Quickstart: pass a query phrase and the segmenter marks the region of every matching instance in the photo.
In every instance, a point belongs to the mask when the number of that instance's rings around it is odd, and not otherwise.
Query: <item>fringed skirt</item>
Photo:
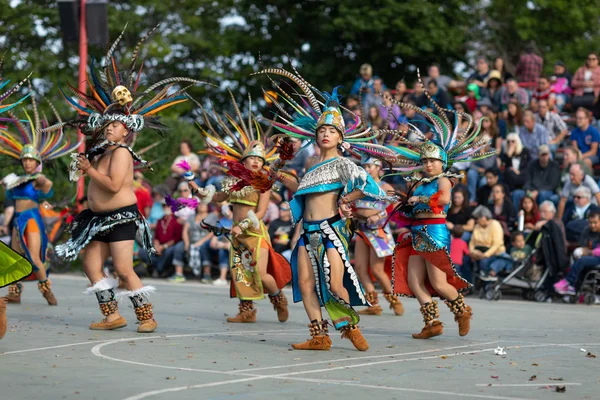
[[[48,244],[48,237],[45,230],[45,226],[40,212],[38,208],[33,208],[24,211],[15,213],[14,224],[14,228],[17,232],[19,243],[24,252],[24,256],[30,261],[32,260],[30,250],[27,245],[26,234],[30,230],[40,235],[41,242],[40,251],[40,258],[42,263],[46,263],[46,255]],[[38,268],[32,262],[33,272],[38,271]]]
[[[152,243],[152,235],[150,229],[146,220],[138,210],[136,204],[120,208],[116,210],[96,213],[88,209],[82,211],[77,216],[70,226],[71,238],[65,243],[56,247],[55,250],[58,256],[67,261],[73,261],[95,236],[105,234],[126,224],[135,223],[137,227],[137,232],[141,240],[142,247],[147,250],[150,255],[156,253]]]
[[[371,227],[364,223],[359,223],[358,228],[356,232],[357,236],[370,246],[375,252],[379,258],[391,256],[394,252],[395,242],[389,226],[384,224],[382,220],[378,227]]]
[[[300,290],[298,268],[298,252],[300,247],[305,247],[310,259],[315,278],[315,290],[321,305],[325,307],[336,329],[340,329],[348,325],[356,325],[359,321],[359,316],[352,306],[369,306],[356,273],[350,262],[348,248],[351,232],[339,215],[326,220],[310,222],[305,221],[303,225],[303,231],[292,255],[292,269],[294,302],[302,301],[302,295]],[[327,249],[334,249],[339,254],[344,267],[343,284],[349,294],[350,301],[349,303],[332,292],[330,283],[331,279],[330,263],[327,256]]]
[[[278,288],[281,289],[291,281],[292,276],[289,263],[282,255],[275,252],[271,245],[267,229],[261,220],[259,229],[250,228],[240,235],[234,238],[230,253],[231,282],[230,293],[231,297],[237,297],[241,300],[259,300],[264,298],[264,291],[258,268],[258,263],[261,257],[268,257],[267,269],[267,273],[274,277]]]
[[[459,275],[451,261],[450,254],[450,248],[451,238],[450,233],[445,224],[445,219],[441,218],[414,220],[411,227],[411,232],[401,235],[398,239],[392,262],[392,283],[394,292],[405,297],[415,297],[408,284],[408,262],[410,257],[414,255],[420,256],[437,268],[444,272],[448,283],[454,287],[460,292],[464,291],[471,286],[468,282]],[[425,285],[431,296],[439,296],[435,291],[426,276]]]

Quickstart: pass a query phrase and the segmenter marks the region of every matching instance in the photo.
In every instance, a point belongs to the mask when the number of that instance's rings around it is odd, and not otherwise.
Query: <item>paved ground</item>
[[[409,335],[422,327],[416,301],[405,300],[406,314],[399,318],[388,313],[380,317],[364,317],[361,324],[372,349],[365,353],[355,351],[349,342],[333,335],[334,347],[328,352],[293,352],[288,344],[307,339],[306,317],[300,303],[291,307],[290,322],[280,324],[267,301],[259,303],[259,323],[236,325],[224,323],[225,313],[234,314],[236,301],[228,299],[227,289],[193,284],[176,285],[156,282],[159,290],[154,297],[159,328],[153,335],[140,335],[135,332],[135,319],[130,305],[123,303],[121,309],[131,324],[120,331],[94,332],[87,329],[88,324],[99,316],[94,298],[80,294],[87,283],[80,277],[53,276],[59,307],[47,307],[33,283],[26,283],[22,305],[9,307],[9,331],[0,344],[0,399],[170,399],[319,399],[323,398],[362,399],[371,397],[379,399],[596,399],[600,398],[600,359],[587,356],[587,352],[600,356],[600,307],[590,306],[509,301],[491,302],[469,298],[475,313],[471,334],[464,338],[458,336],[456,326],[445,306],[441,309],[445,335],[428,341],[413,340]],[[494,355],[497,346],[505,347],[506,356]],[[557,385],[566,387],[566,393],[555,392]]]

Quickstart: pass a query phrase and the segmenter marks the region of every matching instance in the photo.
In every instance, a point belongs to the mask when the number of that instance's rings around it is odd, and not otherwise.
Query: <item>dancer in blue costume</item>
[[[33,271],[38,281],[38,288],[49,305],[57,305],[57,301],[51,289],[51,282],[48,278],[45,265],[48,240],[39,207],[43,201],[52,197],[52,181],[42,174],[42,167],[44,162],[61,157],[76,149],[79,143],[71,143],[61,129],[54,133],[42,133],[38,131],[46,125],[46,121],[40,121],[35,100],[33,102],[34,120],[26,114],[28,123],[24,124],[18,119],[9,119],[6,129],[0,129],[0,152],[19,160],[26,174],[19,176],[13,173],[5,177],[3,181],[7,188],[6,197],[15,201],[15,213],[13,221],[12,240],[11,244],[13,249],[26,257],[33,266]],[[7,298],[9,303],[21,303],[22,286],[19,282],[9,286],[9,294]]]
[[[445,223],[450,202],[453,183],[450,179],[462,177],[449,171],[454,162],[479,160],[495,153],[484,151],[491,139],[485,135],[481,136],[471,116],[466,113],[442,109],[431,99],[437,114],[422,110],[410,104],[398,103],[401,107],[409,107],[425,117],[434,129],[435,137],[430,142],[416,126],[409,124],[398,131],[379,131],[386,135],[394,134],[400,141],[401,147],[387,146],[398,153],[397,169],[414,174],[406,179],[416,189],[408,195],[407,204],[412,210],[403,207],[406,226],[398,239],[393,262],[393,278],[394,292],[407,297],[416,297],[420,304],[425,325],[421,332],[412,336],[416,339],[426,339],[444,333],[436,302],[431,296],[442,297],[455,316],[461,337],[469,333],[472,309],[464,303],[462,292],[470,286],[468,282],[458,275],[449,257],[451,237]],[[453,127],[445,112],[452,112],[469,122],[466,130],[460,130],[458,122]],[[422,141],[411,142],[406,139],[409,130],[418,136]]]
[[[258,73],[284,76],[293,81],[303,93],[295,98],[277,86],[278,93],[282,102],[267,94],[279,110],[282,122],[268,121],[279,131],[288,136],[314,141],[320,149],[319,162],[309,168],[299,183],[282,175],[278,175],[283,184],[296,193],[290,204],[294,224],[303,219],[301,236],[294,250],[291,261],[293,282],[294,302],[302,301],[310,321],[309,330],[312,338],[302,343],[291,345],[296,350],[327,350],[332,346],[328,333],[328,322],[322,319],[321,306],[326,308],[335,328],[342,331],[342,338],[348,338],[359,351],[368,350],[368,343],[358,328],[359,316],[352,306],[369,305],[357,275],[351,263],[348,248],[352,233],[347,222],[340,215],[340,209],[346,218],[352,215],[352,202],[361,198],[369,200],[392,200],[366,172],[349,159],[340,156],[340,148],[355,152],[366,152],[375,156],[389,152],[385,147],[368,143],[373,137],[361,118],[355,115],[355,121],[349,129],[345,127],[337,96],[337,88],[330,94],[320,92],[298,75],[281,69],[267,69]],[[284,102],[292,107],[296,117],[292,117],[286,110]]]

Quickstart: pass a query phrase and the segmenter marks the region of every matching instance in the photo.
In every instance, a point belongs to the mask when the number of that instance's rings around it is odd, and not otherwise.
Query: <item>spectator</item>
[[[532,161],[529,165],[527,169],[524,189],[526,190],[528,196],[532,197],[539,204],[546,200],[550,200],[556,205],[559,201],[557,190],[560,184],[561,172],[558,163],[550,159],[550,148],[546,145],[541,145],[538,150],[538,159]]]
[[[500,170],[496,167],[490,167],[485,171],[485,175],[486,183],[478,188],[476,200],[479,205],[487,206],[490,201],[491,192],[493,186],[499,182]]]
[[[384,125],[387,125],[389,129],[393,130],[397,129],[400,123],[406,123],[407,121],[405,117],[402,114],[400,107],[396,104],[392,103],[391,91],[386,90],[383,95],[383,104],[379,105],[379,114],[383,121]]]
[[[487,169],[494,168],[497,164],[497,158],[496,153],[483,159],[472,162],[467,173],[467,184],[470,198],[474,200],[476,199],[477,189],[486,183],[484,175]],[[490,152],[492,151],[491,144],[489,144],[481,151]]]
[[[374,83],[372,66],[366,63],[361,65],[359,72],[360,74],[360,78],[356,80],[353,86],[350,91],[350,94],[357,95],[362,94],[360,95],[364,96],[368,93],[372,93]]]
[[[368,122],[372,128],[373,129],[382,129],[384,126],[384,121],[380,115],[379,113],[379,109],[377,106],[373,105],[369,107]]]
[[[481,134],[486,134],[492,139],[491,143],[495,149],[501,149],[502,147],[503,137],[500,132],[500,130],[496,116],[496,115],[491,109],[485,112],[482,111],[485,118],[481,120]],[[482,100],[487,100],[486,98]]]
[[[568,129],[566,124],[560,116],[559,114],[550,111],[550,107],[548,101],[543,99],[538,102],[538,112],[536,115],[536,122],[544,126],[548,132],[549,136],[549,144],[552,151],[556,151],[568,133]]]
[[[559,60],[555,62],[553,69],[553,77],[556,77],[557,79],[561,78],[565,78],[567,80],[567,84],[570,88],[571,85],[572,77],[571,73],[568,72],[567,68],[564,63],[564,62]],[[566,93],[569,94],[571,93]]]
[[[148,218],[148,222],[152,230],[154,230],[158,221],[159,220],[164,217],[163,207],[165,203],[165,196],[169,191],[168,187],[164,184],[160,184],[155,186],[152,191],[153,202]]]
[[[467,97],[464,102],[467,104],[470,113],[473,113],[477,108],[477,103],[480,99],[479,89],[480,89],[478,85],[474,83],[470,83],[467,87]]]
[[[476,72],[471,75],[468,79],[467,83],[475,83],[480,87],[484,87],[486,86],[485,82],[490,72],[489,64],[485,57],[480,57],[477,59]]]
[[[450,77],[445,75],[441,75],[440,72],[439,65],[433,64],[428,67],[428,75],[429,76],[425,77],[424,83],[427,87],[430,80],[435,80],[439,88],[446,92],[454,87],[458,84]]]
[[[164,217],[158,221],[153,237],[153,244],[157,251],[157,255],[149,255],[145,249],[140,249],[140,259],[149,265],[149,270],[154,270],[158,273],[160,277],[166,277],[170,271],[171,264],[176,266],[183,266],[185,246],[182,240],[182,236],[183,226],[173,214],[170,207],[166,203],[163,207]]]
[[[520,130],[520,138],[524,147],[528,148],[532,158],[538,158],[538,148],[542,145],[549,143],[549,133],[543,125],[536,123],[535,116],[532,111],[527,110],[524,114],[523,119],[523,126]]]
[[[590,124],[591,120],[590,112],[584,108],[579,108],[576,112],[576,121],[577,127],[571,131],[571,142],[573,146],[580,151],[581,151],[583,160],[590,168],[594,165],[599,163],[600,159],[598,156],[598,148],[600,141],[600,134],[597,129]]]
[[[229,257],[230,241],[224,236],[215,237],[210,240],[210,253],[209,251],[210,257],[217,256],[219,265],[220,277],[212,283],[216,286],[225,286],[228,284],[227,277],[229,270]],[[217,216],[218,220],[217,225],[227,229],[231,229],[233,222],[233,216],[230,206],[224,203],[221,207]]]
[[[523,218],[523,229],[525,232],[529,232],[533,230],[535,226],[540,219],[540,215],[537,204],[533,198],[529,196],[526,196],[521,199],[518,215],[520,219],[521,215]]]
[[[428,82],[427,90],[431,98],[442,108],[448,108],[449,101],[449,97],[446,91],[438,87],[437,81],[432,79]],[[428,97],[423,93],[417,100],[417,106],[426,108],[437,114],[437,110],[430,101]]]
[[[520,132],[520,130],[523,125],[523,112],[521,107],[517,100],[513,99],[508,102],[506,111],[504,111],[506,122],[506,127],[509,132]]]
[[[469,267],[469,250],[467,242],[461,238],[464,236],[464,228],[460,225],[456,225],[451,230],[452,237],[450,249],[450,254],[452,262],[456,267],[460,275],[469,282],[472,282],[472,273]]]
[[[562,219],[566,207],[572,206],[572,200],[576,190],[581,186],[584,186],[590,189],[591,193],[594,197],[591,201],[598,206],[600,199],[600,189],[594,179],[590,176],[586,175],[582,167],[578,164],[574,164],[570,166],[569,179],[561,191],[561,196],[558,207],[557,218]]]
[[[343,118],[347,125],[352,125],[354,122],[355,118],[349,110],[353,110],[358,107],[359,107],[360,103],[359,102],[359,97],[356,95],[349,95],[346,99],[346,109],[342,109]]]
[[[404,97],[407,92],[408,89],[406,83],[403,81],[405,80],[401,80],[396,83],[395,89],[393,94],[396,101],[403,101]]]
[[[464,231],[463,239],[468,242],[470,238],[475,222],[472,216],[473,209],[470,205],[468,192],[464,188],[464,186],[456,186],[452,192],[452,199],[446,220],[446,225],[451,232],[455,227],[459,227]]]
[[[592,204],[592,195],[590,189],[584,186],[581,186],[575,190],[573,197],[573,202],[568,208],[567,206],[563,218],[563,222],[565,226],[567,240],[570,242],[577,242],[581,233],[587,226],[587,221],[588,215],[592,212],[596,212],[599,210],[598,206]]]
[[[494,110],[498,110],[500,106],[500,95],[503,83],[501,73],[497,70],[491,70],[486,80],[486,90],[481,95],[485,96],[490,99],[494,107]]]
[[[567,146],[564,150],[563,155],[563,164],[561,174],[561,187],[567,183],[569,179],[570,167],[574,164],[579,164],[583,169],[585,174],[592,176],[593,172],[590,166],[587,165],[583,160],[581,156],[581,152],[577,149],[571,146]]]
[[[280,217],[269,225],[269,235],[272,242],[273,248],[277,253],[281,254],[289,261],[291,257],[292,250],[295,243],[295,231],[291,219],[291,215],[290,208],[288,203],[282,203],[279,205]]]
[[[498,183],[493,186],[491,194],[491,203],[488,203],[488,207],[492,214],[492,218],[500,222],[503,228],[503,232],[506,237],[510,236],[510,232],[514,229],[516,221],[516,214],[515,207],[507,196],[504,185]]]
[[[537,88],[533,91],[532,96],[532,100],[536,100],[538,105],[538,111],[539,109],[539,104],[541,100],[546,100],[549,105],[549,109],[554,109],[556,101],[556,96],[553,89],[549,77],[543,76],[538,79]]]
[[[534,45],[530,44],[525,47],[525,51],[521,55],[515,69],[516,76],[519,82],[528,83],[537,82],[543,69],[543,58],[534,53]]]
[[[489,265],[494,259],[493,257],[498,256],[506,252],[506,248],[504,244],[504,233],[501,223],[493,219],[490,210],[483,206],[479,206],[474,210],[473,215],[476,219],[476,223],[473,232],[469,245],[469,251],[472,260],[479,263],[480,270],[489,271]]]
[[[416,113],[413,108],[407,107],[402,108],[402,112],[410,123],[420,130],[425,136],[431,137],[430,128],[425,118],[419,114]],[[419,140],[411,131],[411,135],[407,138],[412,141]],[[412,101],[408,101],[407,105],[408,104],[416,105]]]
[[[600,212],[596,211],[588,215],[588,226],[582,234],[579,248],[575,249],[574,254],[576,261],[571,267],[568,274],[561,280],[554,284],[554,288],[558,294],[572,295],[576,294],[576,286],[580,278],[581,273],[588,267],[594,267],[600,264]]]
[[[176,165],[184,160],[187,161],[191,168],[192,172],[198,173],[200,169],[200,162],[199,158],[197,154],[193,153],[193,146],[191,140],[183,139],[180,144],[180,155],[176,157],[170,167],[171,171],[171,176],[166,182],[172,192],[181,178],[181,176],[185,171]]]
[[[506,86],[502,88],[500,95],[500,100],[501,110],[506,110],[509,103],[512,99],[516,100],[522,108],[526,108],[529,103],[529,97],[527,91],[524,89],[519,87],[517,81],[513,78],[506,80]]]
[[[540,220],[536,224],[533,231],[540,231],[543,227],[543,226],[549,222],[556,224],[560,228],[562,235],[562,242],[566,244],[566,237],[564,225],[561,220],[557,215],[557,210],[555,204],[548,200],[541,203],[539,208],[540,214]]]
[[[508,193],[512,193],[513,204],[516,205],[520,204],[520,200],[524,195],[524,188],[527,181],[527,168],[532,159],[530,149],[524,146],[519,135],[512,133],[507,136],[503,150],[499,157],[500,166],[504,171],[503,176],[504,182],[508,188]]]
[[[574,110],[581,107],[591,110],[596,98],[600,93],[600,68],[597,53],[590,53],[587,58],[585,65],[577,69],[576,73],[573,77],[571,84],[574,90],[574,93],[572,101]]]
[[[492,103],[488,97],[481,97],[481,98],[477,103],[477,108],[481,113],[485,115],[489,112],[494,112],[495,108],[495,107]]]
[[[514,76],[509,72],[507,71],[504,60],[502,57],[496,57],[494,61],[493,68],[495,70],[499,71],[502,81],[506,81],[506,80],[511,78]]]
[[[211,278],[211,263],[209,251],[209,244],[214,234],[201,227],[201,223],[208,217],[208,206],[203,203],[199,203],[196,209],[195,215],[188,218],[184,225],[182,235],[185,251],[188,255],[188,265],[191,269],[194,276],[200,276],[202,279]],[[183,267],[176,264],[175,271],[175,275],[170,279],[175,282],[184,282]]]
[[[304,175],[306,163],[310,156],[311,155],[309,151],[308,146],[303,148],[301,140],[296,138],[291,138],[290,140],[293,146],[294,150],[294,158],[286,162],[286,167],[295,171],[299,179]]]
[[[532,247],[526,244],[525,238],[523,232],[514,232],[511,236],[511,246],[510,255],[506,253],[493,257],[489,262],[481,263],[480,278],[485,281],[496,281],[498,275],[505,272],[508,273],[513,270],[513,265],[526,259],[533,251]]]

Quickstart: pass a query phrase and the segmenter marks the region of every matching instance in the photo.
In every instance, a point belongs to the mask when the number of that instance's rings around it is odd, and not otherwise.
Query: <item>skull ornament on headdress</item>
[[[113,100],[117,102],[122,106],[124,106],[127,104],[131,103],[133,100],[131,93],[125,86],[121,85],[119,85],[113,90],[112,95]]]

